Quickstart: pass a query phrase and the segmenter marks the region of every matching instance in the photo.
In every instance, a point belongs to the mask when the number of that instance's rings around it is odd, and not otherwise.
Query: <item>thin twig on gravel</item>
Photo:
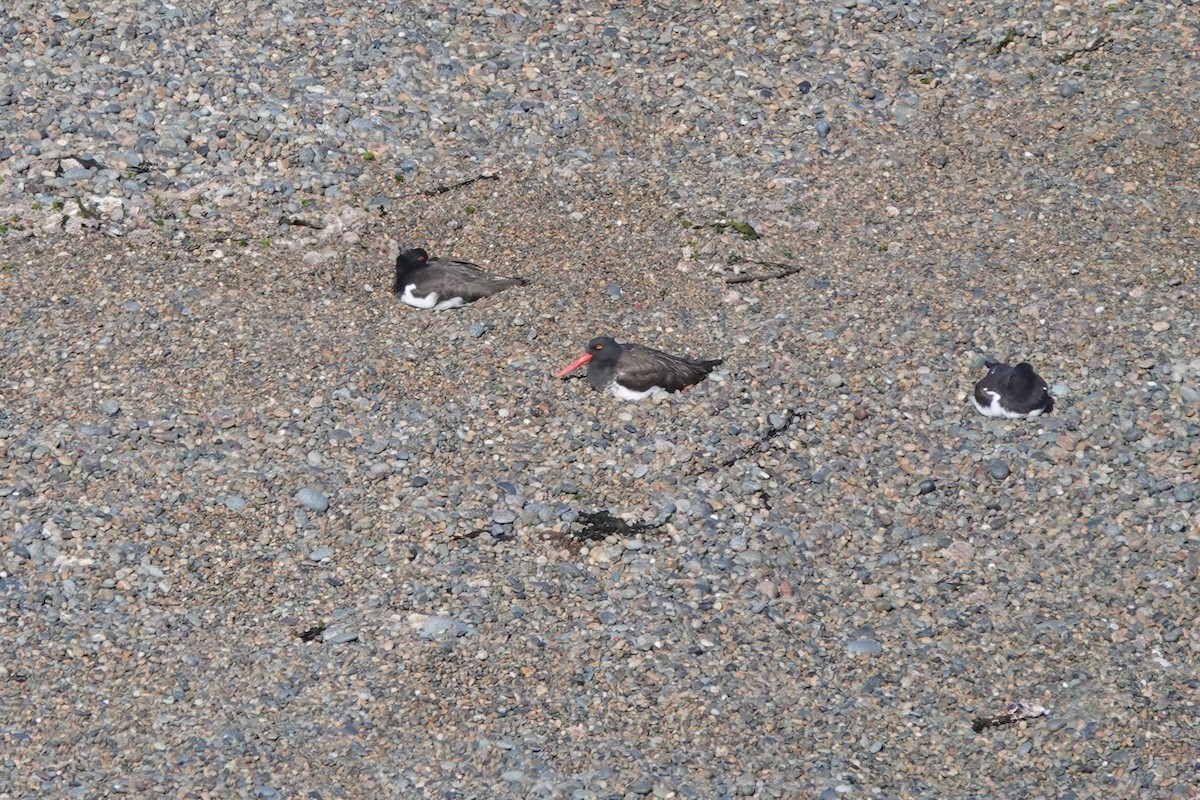
[[[430,189],[422,190],[422,194],[429,196],[434,196],[452,191],[456,189],[461,188],[482,180],[499,180],[499,175],[492,173],[485,173],[478,176],[471,178],[452,184],[440,184]]]
[[[1112,38],[1101,34],[1096,36],[1093,40],[1083,47],[1068,51],[1051,58],[1052,62],[1058,64],[1064,64],[1078,56],[1084,54],[1098,50],[1112,42]]]
[[[299,217],[289,217],[284,215],[279,218],[279,223],[295,227],[305,227],[316,230],[323,230],[326,226],[324,222],[307,220]]]
[[[735,451],[711,465],[693,471],[690,475],[698,475],[731,466],[740,460],[766,449],[771,440],[785,432],[797,421],[807,417],[807,413],[790,408],[783,412],[783,422],[778,425],[768,425],[767,429],[752,443]]]
[[[756,261],[742,261],[738,264],[748,264],[776,268],[771,272],[744,273],[727,276],[724,280],[726,284],[741,284],[761,280],[769,280],[783,278],[797,273],[802,270],[802,266],[778,262]]]

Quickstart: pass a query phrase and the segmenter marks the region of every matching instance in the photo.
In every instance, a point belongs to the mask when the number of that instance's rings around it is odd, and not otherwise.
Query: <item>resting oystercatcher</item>
[[[477,265],[466,261],[431,259],[425,249],[414,248],[402,252],[396,259],[393,293],[404,303],[417,308],[441,311],[459,307],[515,286],[528,283],[524,278],[511,278],[490,274]]]
[[[1053,405],[1046,382],[1037,374],[1031,364],[1024,362],[1014,366],[988,360],[984,361],[989,373],[975,385],[972,401],[977,411],[985,416],[1012,419],[1036,417],[1051,410]]]
[[[588,365],[587,380],[595,390],[608,392],[619,399],[638,400],[667,393],[684,390],[706,378],[723,360],[697,360],[671,355],[652,348],[630,343],[620,344],[607,335],[591,339],[584,354],[556,374],[560,379],[584,365]]]

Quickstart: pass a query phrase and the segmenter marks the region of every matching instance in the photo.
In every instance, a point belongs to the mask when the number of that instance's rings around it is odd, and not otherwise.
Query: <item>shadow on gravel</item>
[[[328,626],[323,624],[317,624],[307,629],[295,633],[296,637],[305,642],[318,641]]]
[[[577,548],[581,543],[602,542],[612,535],[628,538],[660,528],[670,520],[670,514],[659,521],[648,523],[629,523],[605,510],[593,512],[580,512],[578,518],[567,530],[549,533],[547,539],[560,547]]]
[[[579,529],[568,534],[572,538],[581,541],[602,541],[610,535],[631,536],[660,527],[665,522],[654,525],[643,523],[637,523],[631,524],[605,510],[594,512],[580,512],[577,524]]]

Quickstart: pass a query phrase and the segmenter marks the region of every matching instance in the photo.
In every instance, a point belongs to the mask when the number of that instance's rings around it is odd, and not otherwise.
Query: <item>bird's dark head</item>
[[[614,362],[620,354],[622,348],[611,336],[599,336],[589,341],[584,351],[590,357],[589,361],[602,364]]]
[[[421,267],[428,263],[429,257],[428,252],[421,248],[413,248],[404,251],[399,254],[396,261],[396,265],[398,269],[412,270]]]
[[[423,248],[413,248],[402,252],[397,256],[395,264],[395,277],[393,291],[398,294],[403,288],[404,281],[410,274],[426,265],[429,259],[428,253]]]
[[[1012,381],[1018,386],[1043,408],[1048,412],[1053,408],[1053,400],[1050,394],[1048,384],[1036,372],[1031,364],[1023,361],[1014,368]]]
[[[610,336],[600,336],[589,341],[582,355],[566,367],[560,370],[557,374],[560,378],[565,377],[570,373],[582,366],[593,363],[600,364],[610,364],[616,361],[621,351],[621,346]]]

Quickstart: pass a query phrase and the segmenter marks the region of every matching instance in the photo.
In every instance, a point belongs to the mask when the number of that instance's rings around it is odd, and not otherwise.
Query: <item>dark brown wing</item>
[[[519,278],[509,278],[488,273],[478,266],[469,262],[449,260],[433,260],[415,278],[416,287],[415,294],[426,295],[435,291],[441,301],[458,297],[468,303],[487,297],[510,287],[524,284],[526,280]]]
[[[709,375],[723,360],[696,360],[671,355],[655,349],[633,344],[624,344],[614,372],[614,379],[623,386],[633,391],[644,392],[656,387],[673,392],[695,385]]]

